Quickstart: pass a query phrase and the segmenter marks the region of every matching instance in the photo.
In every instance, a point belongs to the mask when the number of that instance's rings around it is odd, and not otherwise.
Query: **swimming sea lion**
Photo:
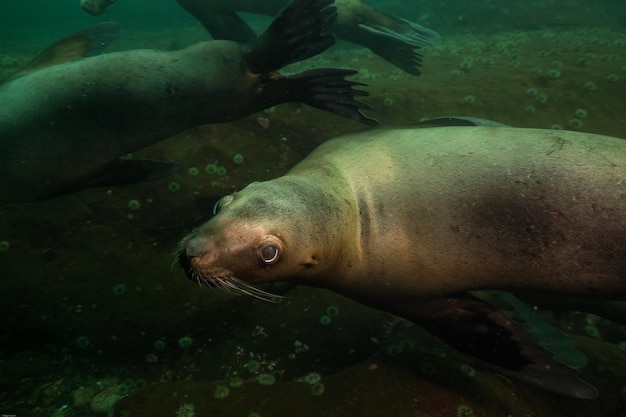
[[[576,398],[595,398],[597,392],[536,344],[524,328],[484,302],[466,293],[472,290],[519,290],[594,298],[626,299],[626,140],[578,132],[500,127],[436,127],[428,129],[375,130],[330,140],[319,147],[284,176],[270,181],[256,182],[221,200],[219,213],[185,237],[180,243],[178,259],[189,278],[199,283],[240,293],[271,297],[252,285],[283,280],[330,289],[364,304],[402,316],[430,330],[446,342],[532,384]]]
[[[157,142],[196,125],[230,121],[281,103],[298,101],[370,125],[377,123],[361,114],[360,109],[369,108],[354,97],[368,94],[352,88],[360,83],[344,80],[357,71],[334,69],[316,69],[288,76],[275,72],[282,66],[317,55],[334,43],[335,38],[325,32],[337,16],[331,0],[292,0],[251,48],[231,41],[215,41],[198,43],[180,51],[135,50],[106,54],[56,65],[13,79],[0,88],[0,203],[36,200],[91,186],[117,184],[125,180],[151,177],[153,173],[149,161],[136,162],[117,158],[135,150]]]
[[[367,47],[373,52],[410,74],[419,75],[422,57],[419,53],[419,49],[438,40],[440,36],[434,31],[411,21],[387,14],[372,7],[362,0],[336,0],[335,5],[338,11],[338,18],[331,30],[340,38]],[[274,16],[284,4],[286,0],[177,0],[179,4],[201,22],[215,39],[225,39],[240,42],[253,42],[256,38],[255,33],[235,12],[244,12]],[[80,0],[81,8],[94,15],[102,14],[115,0]]]

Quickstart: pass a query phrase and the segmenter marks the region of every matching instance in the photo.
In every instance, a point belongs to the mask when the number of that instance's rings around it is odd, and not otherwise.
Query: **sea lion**
[[[365,84],[344,80],[357,71],[337,69],[316,69],[288,76],[275,72],[286,65],[316,55],[334,43],[335,37],[325,32],[336,17],[336,9],[330,5],[333,0],[293,0],[282,10],[263,35],[250,48],[232,41],[215,41],[198,43],[180,51],[134,50],[101,55],[64,63],[29,73],[0,86],[0,203],[33,201],[88,187],[116,184],[152,177],[162,168],[153,169],[149,161],[131,161],[117,158],[135,150],[157,142],[196,125],[230,121],[281,103],[298,101],[373,126],[375,121],[364,116],[359,110],[369,107],[355,98],[367,94],[352,87]]]
[[[220,201],[218,214],[185,237],[179,245],[178,259],[189,278],[201,284],[265,298],[272,297],[253,285],[281,280],[330,289],[362,303],[404,317],[428,329],[449,344],[531,384],[577,398],[596,398],[595,389],[576,377],[572,370],[552,359],[519,324],[486,303],[466,293],[473,290],[519,290],[594,298],[626,299],[626,140],[579,132],[501,127],[435,127],[427,129],[372,130],[327,141],[282,177],[267,182],[255,182]]]
[[[402,18],[383,13],[361,0],[336,0],[335,5],[338,10],[338,18],[332,30],[339,38],[361,45],[410,74],[419,75],[422,58],[418,50],[426,45],[436,42],[440,37],[438,33],[428,28]],[[285,0],[177,0],[180,5],[202,23],[215,39],[223,39],[241,42],[253,42],[256,38],[255,33],[235,12],[244,12],[274,16],[284,4]],[[98,15],[104,12],[115,0],[81,0],[80,5],[86,11],[94,15]]]

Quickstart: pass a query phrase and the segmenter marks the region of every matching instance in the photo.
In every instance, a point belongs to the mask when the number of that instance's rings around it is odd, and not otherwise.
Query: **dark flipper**
[[[499,127],[509,127],[511,126],[499,122],[486,119],[469,116],[442,116],[433,118],[420,122],[420,125],[445,126],[476,126]]]
[[[571,339],[559,331],[537,314],[535,310],[509,292],[503,291],[471,291],[473,295],[486,302],[503,310],[507,311],[507,315],[511,316],[519,322],[523,323],[525,329],[536,339],[537,343],[550,352],[555,360],[568,366],[568,367],[577,369],[582,368],[588,364],[588,359],[585,354],[578,350],[573,343]]]
[[[551,295],[538,294],[534,293],[516,292],[515,295],[526,302],[535,306],[543,310],[560,311],[577,311],[591,313],[612,321],[626,327],[626,302],[618,301],[591,299],[587,299],[572,297],[562,297],[556,298]]]
[[[488,304],[468,294],[463,294],[458,296],[405,305],[391,311],[423,327],[456,349],[469,354],[495,367],[499,372],[540,388],[566,396],[582,399],[592,399],[598,396],[597,389],[578,377],[578,372],[554,360],[551,354],[539,345],[520,323],[515,322]]]
[[[287,281],[274,281],[272,282],[264,283],[259,287],[264,291],[274,294],[278,295],[282,295],[290,291],[299,285],[293,282]]]
[[[127,185],[140,182],[150,181],[162,178],[180,170],[180,164],[173,162],[136,159],[118,159],[109,163],[97,174],[88,180],[86,184],[82,184],[78,189],[98,187]]]
[[[201,5],[193,9],[187,2],[181,4],[190,13],[204,26],[214,39],[230,40],[246,44],[252,44],[258,39],[253,30],[235,13],[212,11],[214,10],[206,10],[208,7]]]
[[[370,106],[356,99],[359,96],[368,96],[367,92],[354,89],[353,86],[363,86],[367,84],[347,80],[343,77],[355,75],[358,71],[330,68],[319,68],[288,76],[283,76],[269,83],[264,89],[264,94],[270,106],[281,102],[301,102],[316,108],[334,113],[370,126],[378,125],[377,121],[364,115],[360,109],[370,109]]]
[[[259,75],[263,84],[262,93],[264,108],[287,102],[302,102],[316,108],[335,113],[370,126],[378,125],[376,121],[363,115],[360,109],[370,109],[368,105],[357,100],[355,96],[367,96],[367,93],[352,88],[363,83],[344,80],[348,76],[355,75],[357,71],[338,69],[316,69],[289,76],[280,76],[274,72],[288,64],[315,56],[334,44],[335,37],[327,33],[328,27],[333,24],[336,18],[336,7],[328,7],[334,0],[291,0],[274,20],[268,29],[264,32],[246,55],[246,61],[251,72]]]
[[[78,31],[56,42],[44,50],[22,69],[13,74],[3,81],[5,82],[28,74],[41,69],[66,62],[82,58],[101,54],[111,41],[117,37],[120,29],[120,24],[113,22],[103,22]]]
[[[291,63],[300,61],[316,55],[327,49],[335,43],[335,37],[327,32],[336,19],[337,12],[335,7],[328,7],[334,0],[291,0],[281,11],[273,21],[267,30],[260,36],[246,55],[245,59],[251,72],[257,74],[275,71]]]
[[[347,40],[353,40],[367,47],[375,53],[406,72],[417,76],[421,74],[419,68],[422,64],[422,55],[417,51],[424,46],[431,44],[437,41],[441,37],[436,32],[415,23],[396,17],[391,16],[395,24],[393,29],[388,27],[365,22],[359,25],[359,31],[349,35]]]
[[[108,163],[96,173],[87,178],[83,178],[59,188],[43,198],[52,198],[90,188],[128,185],[162,178],[180,170],[180,164],[173,162],[136,159],[118,159]]]

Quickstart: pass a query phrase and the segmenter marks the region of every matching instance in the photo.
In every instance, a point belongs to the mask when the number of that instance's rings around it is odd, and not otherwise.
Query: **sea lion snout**
[[[239,255],[235,255],[235,262],[226,255],[229,251],[221,250],[211,235],[202,235],[207,232],[201,228],[200,233],[196,232],[182,240],[177,253],[177,260],[188,278],[202,286],[221,289],[230,293],[250,296],[267,301],[275,301],[281,297],[267,292],[236,277],[236,272],[239,268],[240,263],[245,264],[245,260]],[[273,261],[279,256],[270,249],[266,254]]]
[[[233,272],[225,268],[219,267],[215,265],[216,252],[213,246],[204,239],[200,237],[196,237],[183,244],[181,249],[178,253],[177,258],[179,264],[183,269],[188,279],[203,285],[214,287],[219,286],[219,281],[231,279],[233,276]]]
[[[192,234],[181,241],[177,253],[177,258],[178,262],[184,270],[188,278],[194,280],[198,272],[199,264],[204,262],[213,247],[211,243],[205,236],[194,234]]]
[[[185,256],[188,257],[199,257],[205,254],[209,251],[211,245],[210,244],[205,237],[200,236],[196,236],[186,240],[183,244],[182,248]]]
[[[192,235],[187,237],[181,242],[180,251],[180,256],[183,256],[189,259],[192,263],[197,264],[201,263],[204,265],[210,265],[216,263],[219,250],[214,238],[211,234],[193,233]]]

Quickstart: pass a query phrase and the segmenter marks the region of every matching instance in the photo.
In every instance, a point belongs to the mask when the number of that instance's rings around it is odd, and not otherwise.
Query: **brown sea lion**
[[[0,87],[0,203],[38,200],[92,186],[115,185],[157,176],[171,168],[171,164],[159,164],[118,158],[128,153],[163,140],[191,127],[208,123],[227,122],[284,102],[300,102],[371,125],[377,123],[361,114],[360,109],[369,107],[355,99],[367,93],[352,88],[360,83],[344,80],[357,71],[337,69],[317,69],[287,76],[275,72],[286,65],[316,55],[331,46],[336,38],[326,32],[336,17],[336,9],[330,5],[333,0],[293,0],[282,10],[263,35],[251,47],[230,41],[201,42],[180,51],[135,50],[106,54],[63,63],[15,77]],[[116,30],[117,26],[109,24],[109,30]]]
[[[256,182],[221,200],[219,213],[182,240],[178,257],[189,278],[202,284],[263,298],[272,297],[252,285],[284,281],[331,289],[364,304],[402,316],[430,330],[451,345],[533,385],[577,398],[595,398],[597,392],[535,343],[523,327],[486,303],[466,293],[472,290],[520,290],[554,294],[626,300],[626,140],[578,132],[500,127],[436,127],[428,129],[373,130],[325,142],[284,176],[267,182]]]
[[[367,47],[376,54],[410,74],[419,75],[422,57],[419,53],[419,49],[438,40],[440,36],[434,31],[411,21],[387,14],[369,5],[364,0],[336,0],[335,5],[338,11],[338,18],[332,30],[339,38]],[[240,42],[254,42],[256,35],[252,30],[235,12],[244,12],[274,16],[283,6],[286,0],[177,0],[180,5],[200,21],[215,39],[225,39]],[[102,14],[106,8],[115,2],[114,0],[80,0],[81,8],[94,15]]]

